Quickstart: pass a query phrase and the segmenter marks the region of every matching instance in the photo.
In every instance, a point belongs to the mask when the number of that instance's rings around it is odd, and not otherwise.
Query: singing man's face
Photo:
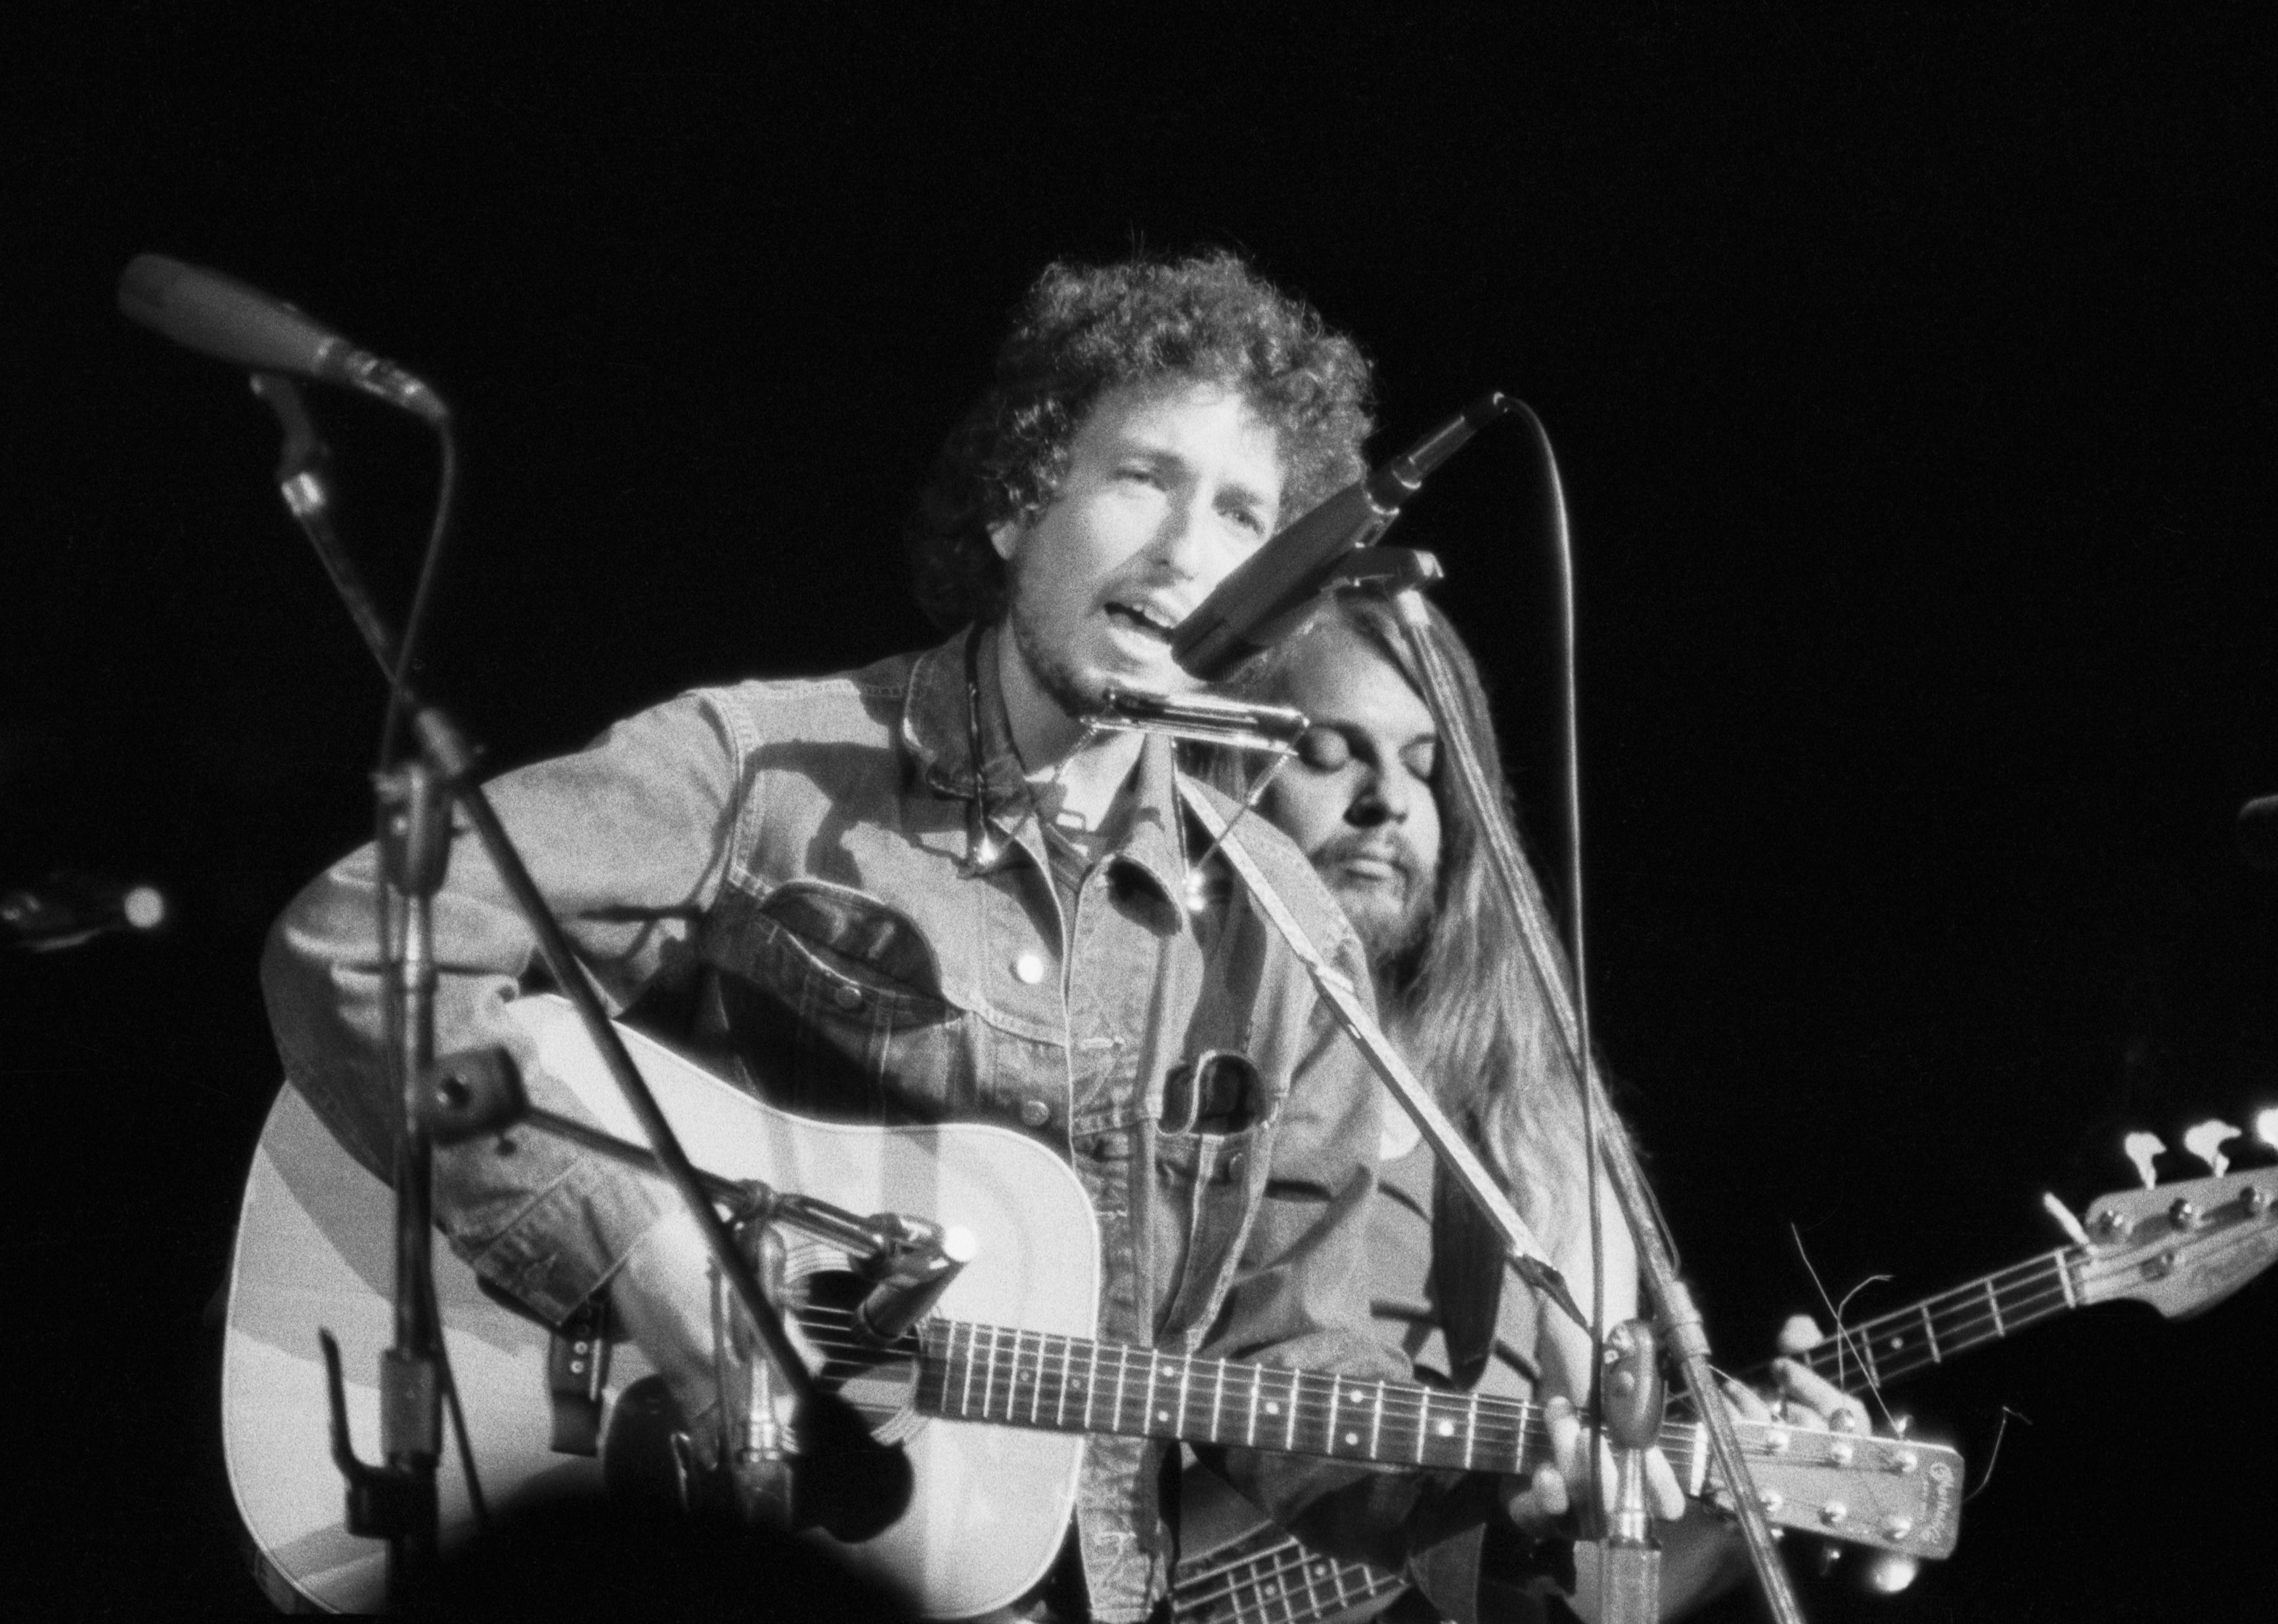
[[[1337,623],[1311,631],[1299,641],[1276,698],[1304,712],[1313,723],[1293,760],[1272,781],[1262,809],[1305,852],[1350,919],[1374,965],[1380,966],[1418,947],[1432,921],[1441,846],[1441,825],[1433,789],[1439,739],[1431,713],[1398,669],[1365,640]]]
[[[1237,393],[1212,384],[1174,383],[1110,390],[1094,404],[1071,443],[1067,469],[1051,503],[1025,524],[1007,522],[992,528],[990,540],[1007,565],[1011,585],[1010,625],[1016,649],[1042,689],[1070,716],[1090,711],[1106,683],[1167,693],[1197,687],[1170,659],[1172,629],[1276,529],[1283,481],[1276,437]]]

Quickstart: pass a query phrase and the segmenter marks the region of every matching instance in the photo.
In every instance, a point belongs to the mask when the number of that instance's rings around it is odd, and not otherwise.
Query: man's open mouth
[[[1166,617],[1161,611],[1144,606],[1112,601],[1106,607],[1107,615],[1116,622],[1166,643],[1171,639],[1177,621]]]

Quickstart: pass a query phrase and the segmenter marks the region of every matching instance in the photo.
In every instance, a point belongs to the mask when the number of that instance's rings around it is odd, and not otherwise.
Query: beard
[[[1086,684],[1074,661],[1065,649],[1056,647],[1044,622],[1045,618],[1033,599],[1021,591],[1022,553],[1017,553],[1007,564],[1008,611],[1005,622],[1016,653],[1043,692],[1069,717],[1080,717],[1097,708],[1099,696],[1094,684]]]
[[[1437,914],[1432,878],[1423,873],[1413,854],[1400,842],[1365,830],[1352,830],[1337,835],[1312,854],[1312,862],[1355,928],[1379,988],[1399,988],[1412,979]],[[1364,856],[1395,864],[1399,882],[1355,881],[1342,871],[1346,860]]]

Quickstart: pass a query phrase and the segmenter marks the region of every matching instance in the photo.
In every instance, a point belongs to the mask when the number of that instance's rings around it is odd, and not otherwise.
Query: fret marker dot
[[[1156,1418],[1160,1422],[1167,1422],[1169,1418],[1168,1410],[1157,1410]]]
[[[1454,1430],[1452,1422],[1442,1419],[1436,1423],[1434,1429],[1436,1435],[1444,1437],[1451,1437]]]
[[[1343,1441],[1349,1445],[1357,1445],[1358,1441],[1358,1437],[1357,1433],[1349,1431],[1343,1436]]]
[[[1278,1402],[1268,1400],[1265,1407],[1266,1414],[1277,1415],[1281,1412]]]

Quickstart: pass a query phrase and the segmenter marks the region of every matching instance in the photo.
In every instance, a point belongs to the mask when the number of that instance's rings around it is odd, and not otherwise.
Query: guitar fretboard
[[[1278,1529],[1271,1529],[1230,1549],[1194,1563],[1182,1563],[1173,1578],[1172,1611],[1179,1624],[1313,1624],[1407,1588],[1400,1575],[1365,1564],[1334,1559],[1310,1551]]]
[[[1540,1407],[1524,1401],[1174,1354],[1083,1338],[952,1321],[932,1321],[922,1327],[914,1402],[920,1411],[949,1418],[1066,1430],[1173,1438],[1359,1460],[1467,1471],[1522,1473],[1549,1456],[1549,1436]],[[1697,1425],[1678,1422],[1664,1426],[1659,1441],[1681,1482],[1691,1483],[1700,1440]]]
[[[2059,1249],[1843,1330],[1799,1358],[1816,1373],[1848,1391],[1875,1385],[1902,1376],[2079,1305],[2073,1269],[2085,1255],[2078,1247]]]

